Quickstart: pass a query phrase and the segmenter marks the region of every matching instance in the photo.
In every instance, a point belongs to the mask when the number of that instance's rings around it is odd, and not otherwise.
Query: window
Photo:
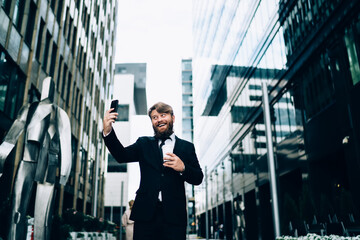
[[[58,2],[57,15],[56,13],[57,21],[60,25],[61,19],[61,15],[63,7],[63,0],[59,0]]]
[[[259,85],[249,84],[249,90],[261,90],[261,88],[262,90],[261,85]]]
[[[192,72],[182,72],[182,80],[185,81],[191,81],[192,79]]]
[[[80,153],[80,160],[81,158],[80,166],[81,164],[80,169],[80,175],[84,177],[85,177],[86,164],[87,154],[86,150],[82,147],[81,146]]]
[[[235,123],[245,123],[246,118],[249,114],[254,108],[255,107],[239,106],[233,106],[231,110],[231,114],[232,122]]]
[[[72,91],[75,93],[75,97],[73,97],[73,102],[72,104],[73,112],[76,118],[76,115],[78,106],[79,90],[76,86],[77,85],[76,84],[75,81],[74,84],[74,90],[75,88],[76,87],[76,90]]]
[[[58,72],[56,84],[57,90],[60,91],[60,86],[61,72],[63,60],[63,58],[61,55],[60,58],[58,66]]]
[[[192,117],[193,115],[193,110],[191,106],[187,107],[184,107],[182,108],[183,112],[183,117]]]
[[[325,108],[334,101],[335,95],[334,84],[333,84],[328,61],[328,57],[326,53],[322,53],[318,57],[312,58],[312,62],[301,71],[302,75],[300,76],[303,90],[305,112],[306,116],[306,120],[308,120]]]
[[[87,63],[86,58],[87,60],[87,55],[84,51],[84,53],[83,56],[84,54],[82,64],[82,68],[80,70],[82,74],[83,72],[83,75],[85,75],[86,67],[87,64],[85,63]]]
[[[78,108],[77,112],[77,116],[76,114],[77,119],[80,119],[82,109],[82,105],[83,97],[81,93],[80,95],[80,99],[79,100],[77,110]]]
[[[107,171],[110,172],[127,172],[127,164],[125,163],[121,163],[123,164],[118,163],[115,159],[110,153],[108,156],[108,167]]]
[[[192,68],[192,62],[190,61],[183,61],[182,64],[182,70],[191,70]]]
[[[50,0],[50,6],[53,12],[55,12],[55,8],[56,0]]]
[[[257,96],[259,95],[253,96],[255,95],[250,95],[249,97],[250,101],[262,101],[262,96]]]
[[[100,28],[101,32],[100,33],[100,37],[103,44],[104,41],[104,37],[105,29],[102,23],[101,23],[100,27],[101,26]]]
[[[355,41],[353,40],[357,38],[355,38],[353,28],[350,28],[345,30],[345,41],[348,57],[349,64],[352,81],[353,85],[355,85],[360,82],[360,70],[358,53],[359,49],[356,48],[359,46],[357,46]]]
[[[72,34],[73,24],[73,19],[70,15],[70,18],[68,26],[67,30],[68,28],[67,35],[67,42],[70,47],[70,43],[72,42],[70,42]]]
[[[65,19],[63,29],[63,34],[65,38],[68,29],[68,25],[67,25],[69,17],[69,7],[66,8]]]
[[[190,82],[186,82],[182,84],[183,88],[183,93],[192,93],[192,83]]]
[[[71,47],[72,54],[75,55],[76,51],[76,46],[77,38],[76,33],[77,35],[77,27],[74,27],[73,30],[74,30],[73,33],[73,37]]]
[[[66,105],[69,106],[70,98],[70,91],[71,89],[72,75],[70,71],[68,73],[67,85],[66,100]]]
[[[60,93],[62,98],[65,99],[65,91],[66,81],[68,68],[66,64],[64,64],[64,66],[62,76],[63,76],[62,81],[61,91]]]
[[[13,1],[9,0],[2,0],[2,5],[5,11],[8,15],[10,14],[11,2]]]
[[[53,79],[54,78],[55,66],[57,51],[57,46],[54,42],[53,44],[51,58],[50,71],[50,75]]]
[[[40,58],[41,46],[42,39],[44,27],[45,26],[45,22],[41,18],[40,24],[38,36],[37,41],[36,53],[35,56],[38,61],[39,61]]]
[[[51,36],[49,32],[47,30],[46,36],[45,49],[44,47],[42,62],[42,66],[44,71],[47,72],[48,60],[49,50],[50,46]]]
[[[75,171],[76,167],[77,157],[77,151],[78,141],[74,135],[71,135],[71,139],[72,153],[72,168],[71,170],[72,172]]]
[[[31,45],[31,43],[34,29],[35,17],[37,8],[35,3],[32,0],[30,3],[30,8],[28,18],[25,35],[25,41],[30,47]]]
[[[192,95],[183,95],[183,105],[191,105],[193,103],[193,99]]]
[[[3,111],[10,119],[14,119],[16,116],[18,111],[22,105],[25,83],[25,76],[20,70],[15,63],[13,63],[11,59],[0,49],[0,111]]]
[[[13,21],[16,27],[20,30],[24,14],[24,5],[25,1],[18,0],[14,2],[16,3],[15,4],[14,9]]]

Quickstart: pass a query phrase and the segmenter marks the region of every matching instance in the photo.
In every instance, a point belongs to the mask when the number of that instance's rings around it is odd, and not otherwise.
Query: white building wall
[[[129,121],[125,122],[115,122],[113,125],[115,132],[120,141],[125,147],[135,142],[140,136],[153,136],[153,131],[150,119],[147,115],[136,115],[134,103],[134,76],[131,74],[117,74],[114,79],[114,85],[113,98],[119,100],[119,104],[129,104]],[[105,192],[105,206],[120,206],[120,201],[121,181],[124,181],[123,206],[127,206],[127,202],[135,198],[136,192],[139,186],[140,180],[140,171],[138,163],[129,163],[127,166],[127,173],[107,173],[106,177]]]
[[[132,115],[130,123],[131,135],[130,139],[131,143],[133,143],[141,136],[152,136],[154,135],[151,122],[149,117],[146,115]],[[140,180],[140,173],[139,164],[137,163],[129,163],[128,166],[128,172],[129,178],[128,185],[129,183],[128,190],[128,198],[129,202],[130,200],[135,198],[136,194],[135,194],[139,186]]]
[[[119,75],[115,75],[114,78],[113,99],[119,100],[119,104],[129,104],[129,121],[118,121],[113,124],[113,128],[117,136],[120,141],[124,146],[128,146],[130,144],[131,134],[130,136],[131,130],[130,131],[131,114],[135,112],[133,103],[134,93],[134,76],[129,74],[123,74]],[[124,182],[123,195],[123,201],[122,205],[127,207],[128,197],[128,182],[129,176],[128,172],[120,173],[106,172],[105,193],[105,206],[120,206],[121,196],[121,182]]]

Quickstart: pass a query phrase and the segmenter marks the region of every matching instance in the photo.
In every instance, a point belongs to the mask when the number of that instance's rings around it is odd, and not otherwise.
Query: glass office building
[[[281,234],[302,235],[312,231],[316,223],[320,224],[327,234],[352,234],[353,226],[360,218],[360,193],[357,188],[360,183],[360,79],[359,55],[360,51],[360,1],[342,0],[257,0],[203,1],[194,1],[194,20],[193,24],[194,42],[193,72],[194,122],[194,139],[201,164],[207,168],[207,189],[203,186],[195,188],[196,210],[198,225],[198,234],[205,237],[207,230],[213,237],[222,223],[226,239],[274,239],[275,234],[272,213],[272,196],[270,190],[266,140],[262,106],[262,82],[267,83],[271,110],[272,132],[275,158]],[[206,230],[206,215],[209,223]]]
[[[115,26],[117,10],[117,1],[51,0],[25,0],[21,1],[4,0],[0,2],[0,138],[2,142],[6,133],[17,116],[18,111],[22,105],[40,100],[42,82],[45,77],[51,76],[56,86],[55,103],[66,111],[70,119],[72,136],[72,167],[69,179],[65,187],[56,184],[55,207],[55,213],[60,213],[69,208],[73,208],[84,213],[96,216],[103,216],[103,192],[105,157],[105,148],[101,137],[102,119],[105,107],[105,101],[110,98],[112,80],[114,73],[113,59],[114,55]],[[1,178],[0,182],[1,192],[1,216],[9,204],[8,197],[11,192],[12,180],[22,155],[23,141],[19,141],[16,149],[4,164],[7,170]],[[2,217],[5,222],[7,218]]]
[[[182,68],[181,66],[182,71],[181,73],[182,79],[181,84],[182,82],[182,138],[190,142],[193,142],[193,99],[192,76],[192,59],[182,59]],[[194,186],[186,183],[187,208],[188,212],[188,222],[187,233],[192,234],[196,233],[195,203],[196,203],[195,199]]]
[[[183,59],[182,62],[182,115],[183,113],[182,120],[182,138],[188,141],[193,142],[193,105],[192,72],[192,60],[190,59]]]

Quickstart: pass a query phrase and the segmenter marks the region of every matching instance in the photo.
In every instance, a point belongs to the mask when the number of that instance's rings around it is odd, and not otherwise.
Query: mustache
[[[174,131],[173,130],[173,122],[171,122],[173,121],[169,122],[165,131],[163,132],[158,131],[157,127],[153,125],[154,133],[155,138],[166,138],[170,136]]]

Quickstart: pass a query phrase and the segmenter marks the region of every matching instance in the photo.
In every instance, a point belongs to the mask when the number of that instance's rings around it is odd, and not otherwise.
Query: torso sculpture
[[[27,225],[26,212],[32,192],[34,182],[38,183],[37,184],[34,213],[34,239],[50,239],[50,230],[54,189],[54,185],[57,179],[56,174],[60,162],[60,184],[65,185],[71,170],[71,131],[69,119],[65,111],[53,103],[53,98],[55,90],[54,85],[50,78],[45,78],[43,82],[41,101],[23,107],[20,111],[17,118],[11,127],[0,147],[0,177],[3,170],[4,163],[6,158],[14,147],[21,133],[25,131],[25,137],[23,157],[19,165],[15,179],[12,200],[12,207],[10,228],[8,235],[8,239],[25,239],[26,235]]]

